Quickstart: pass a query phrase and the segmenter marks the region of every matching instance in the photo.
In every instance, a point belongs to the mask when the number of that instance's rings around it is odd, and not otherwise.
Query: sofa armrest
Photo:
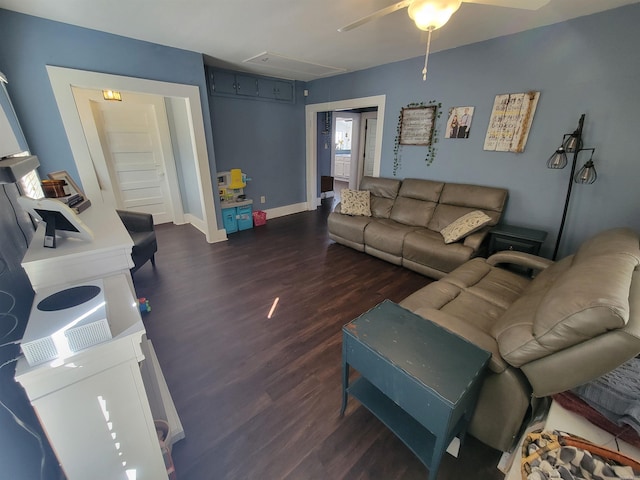
[[[501,356],[498,345],[494,337],[485,332],[477,326],[470,322],[462,319],[438,309],[427,307],[421,307],[412,311],[418,315],[465,339],[471,343],[491,353],[491,358],[489,364],[489,368],[496,373],[501,373],[509,366]]]
[[[341,213],[341,202],[339,202],[334,208],[333,212],[336,213]]]
[[[555,262],[539,256],[517,251],[505,250],[491,255],[487,260],[487,264],[494,266],[504,263],[513,264],[536,270],[544,270]]]
[[[487,236],[489,232],[492,227],[485,227],[473,233],[464,238],[463,245],[469,247],[475,252],[479,249]]]

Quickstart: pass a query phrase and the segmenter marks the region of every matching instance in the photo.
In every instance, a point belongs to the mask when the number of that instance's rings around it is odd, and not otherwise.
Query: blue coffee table
[[[462,441],[473,412],[483,377],[483,372],[490,358],[490,353],[437,325],[390,301],[386,300],[343,327],[343,392],[341,416],[345,413],[349,394],[357,399],[403,441],[428,468],[430,480],[435,479],[443,455],[452,439],[457,436]],[[361,373],[359,378],[349,386],[349,366]]]

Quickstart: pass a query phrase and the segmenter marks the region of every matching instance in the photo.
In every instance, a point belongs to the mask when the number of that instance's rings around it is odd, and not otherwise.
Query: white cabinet
[[[151,343],[147,340],[128,269],[132,242],[114,211],[92,205],[87,211],[96,213],[86,221],[96,236],[94,242],[59,242],[56,250],[42,248],[41,236],[35,236],[23,263],[36,292],[34,304],[58,286],[60,290],[95,277],[102,278],[107,318],[112,338],[75,353],[61,360],[32,366],[23,358],[17,363],[15,379],[24,387],[68,480],[156,480],[168,478],[153,419],[167,420],[170,427],[169,445],[185,436]],[[108,239],[100,236],[107,226],[94,224],[93,218],[110,225]]]
[[[73,285],[85,280],[121,273],[130,278],[129,269],[133,267],[131,256],[133,242],[114,209],[93,201],[91,206],[79,215],[82,222],[90,228],[94,237],[92,242],[76,238],[61,238],[57,240],[57,248],[43,248],[45,228],[44,224],[39,225],[22,262],[24,268],[35,291],[54,286],[65,286]]]
[[[351,164],[351,154],[346,155],[342,154],[335,154],[334,171],[334,178],[341,180],[349,180],[350,176]]]

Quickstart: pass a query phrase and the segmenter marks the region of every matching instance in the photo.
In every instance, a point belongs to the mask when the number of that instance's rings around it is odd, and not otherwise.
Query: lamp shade
[[[551,169],[562,169],[566,166],[568,162],[565,150],[562,146],[559,146],[555,153],[551,155],[547,162],[547,167]]]
[[[463,0],[413,0],[408,8],[408,13],[410,17],[415,23],[418,28],[425,31],[434,30],[442,27],[459,8]]]
[[[576,174],[574,179],[576,183],[583,184],[593,184],[597,178],[597,173],[593,161],[590,159],[584,164]]]
[[[570,134],[564,142],[563,146],[566,152],[573,153],[581,149],[582,147],[582,143],[580,131],[576,130],[571,135]]]

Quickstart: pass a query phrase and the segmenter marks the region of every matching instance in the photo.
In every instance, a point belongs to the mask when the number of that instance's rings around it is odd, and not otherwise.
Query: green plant
[[[441,118],[442,110],[442,104],[433,99],[431,102],[413,102],[408,104],[405,108],[435,107],[434,122],[430,143],[427,146],[427,153],[425,159],[427,166],[431,165],[435,159],[437,151],[435,145],[439,139],[439,130],[437,124],[437,119]],[[397,173],[401,166],[401,147],[400,140],[402,124],[402,108],[398,118],[398,123],[396,131],[396,135],[394,145],[393,170],[393,176],[397,176]]]

